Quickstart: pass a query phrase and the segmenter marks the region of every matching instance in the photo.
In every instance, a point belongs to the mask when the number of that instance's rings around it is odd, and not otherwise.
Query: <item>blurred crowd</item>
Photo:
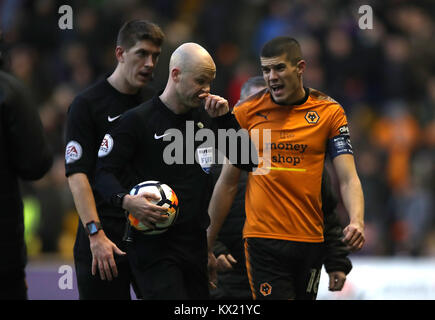
[[[166,83],[170,53],[180,44],[187,41],[199,42],[213,55],[217,66],[217,75],[211,91],[227,98],[232,106],[237,102],[241,86],[248,77],[261,74],[258,56],[262,43],[278,35],[290,35],[300,41],[307,64],[304,80],[305,85],[325,92],[339,102],[347,112],[358,172],[364,189],[367,244],[359,255],[386,255],[435,256],[434,183],[435,127],[435,4],[432,0],[420,1],[269,0],[161,0],[157,1],[117,0],[64,1],[46,0],[2,0],[0,4],[0,23],[8,53],[5,68],[25,82],[31,90],[56,157],[54,166],[46,177],[35,183],[22,185],[25,196],[26,235],[30,254],[53,253],[70,257],[78,219],[64,173],[64,131],[68,107],[75,95],[99,78],[112,72],[116,64],[114,53],[116,34],[123,22],[136,18],[148,19],[160,25],[167,37],[153,83],[155,90],[162,89]],[[73,10],[73,29],[62,30],[58,27],[59,7],[67,3]],[[373,10],[373,29],[360,29],[358,7],[369,4]],[[347,223],[342,207],[339,207],[343,225]]]

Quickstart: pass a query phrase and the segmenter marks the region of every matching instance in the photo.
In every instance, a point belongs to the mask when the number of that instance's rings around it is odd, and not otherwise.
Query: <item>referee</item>
[[[67,123],[65,161],[66,174],[80,219],[74,249],[74,258],[80,299],[131,299],[130,293],[131,275],[129,265],[123,249],[124,215],[122,209],[112,207],[95,192],[94,182],[95,168],[98,150],[105,133],[119,122],[120,116],[127,110],[138,105],[148,97],[144,88],[152,79],[154,69],[158,60],[164,35],[159,26],[144,20],[133,20],[124,24],[118,34],[115,52],[118,63],[114,72],[106,79],[99,81],[76,97],[69,108]]]
[[[160,214],[164,209],[149,202],[146,194],[132,196],[126,193],[136,184],[148,180],[157,180],[167,184],[174,190],[179,200],[179,211],[176,223],[164,233],[156,235],[145,235],[132,228],[132,242],[128,248],[128,255],[137,284],[144,299],[207,299],[209,295],[208,286],[206,229],[209,223],[207,209],[212,190],[212,179],[207,162],[200,159],[193,163],[186,160],[191,156],[212,158],[214,149],[205,142],[189,139],[188,128],[194,131],[194,137],[202,129],[212,129],[216,133],[218,128],[227,129],[236,125],[234,117],[229,112],[228,101],[218,96],[210,94],[210,86],[216,72],[214,61],[204,48],[194,43],[185,43],[176,49],[172,55],[170,61],[168,82],[163,92],[123,115],[118,126],[105,135],[110,148],[101,148],[97,168],[97,190],[115,206],[124,208],[146,225],[151,226],[167,217]],[[182,162],[171,163],[165,157],[165,150],[178,140],[183,156]]]

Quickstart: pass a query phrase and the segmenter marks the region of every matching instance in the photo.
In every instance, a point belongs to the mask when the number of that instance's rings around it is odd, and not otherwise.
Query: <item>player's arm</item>
[[[217,281],[217,262],[213,252],[214,244],[218,234],[228,214],[237,191],[238,183],[240,175],[240,169],[234,166],[229,163],[225,163],[215,186],[208,210],[210,217],[210,225],[207,231],[209,259],[208,265],[209,273],[210,287],[215,289]]]
[[[329,291],[338,291],[342,289],[346,280],[346,276],[352,268],[352,264],[348,256],[350,252],[346,244],[342,241],[343,233],[343,229],[340,223],[337,213],[335,209],[338,202],[333,192],[328,173],[326,168],[324,168],[322,180],[322,187],[321,191],[322,199],[322,210],[324,214],[324,265],[329,277]]]
[[[349,214],[350,222],[348,226],[344,230],[344,241],[350,246],[351,250],[360,250],[365,242],[364,229],[364,199],[361,184],[357,174],[353,155],[349,154],[343,154],[335,157],[332,161],[336,171],[340,186],[340,190],[345,208]]]
[[[211,222],[207,230],[209,252],[213,250],[214,243],[221,228],[228,214],[236,194],[241,171],[236,167],[229,163],[225,163],[223,166],[222,171],[217,181],[210,201],[208,210]]]

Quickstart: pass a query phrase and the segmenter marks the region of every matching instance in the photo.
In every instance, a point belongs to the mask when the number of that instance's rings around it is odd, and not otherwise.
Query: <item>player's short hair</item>
[[[302,59],[302,53],[300,45],[296,39],[286,36],[279,36],[267,42],[263,47],[261,51],[261,57],[265,57],[267,58],[279,56],[286,53],[289,61],[294,65]]]
[[[159,26],[153,23],[146,20],[139,20],[137,19],[126,22],[119,31],[117,38],[117,46],[122,46],[125,50],[129,50],[132,47],[139,41],[145,40],[149,40],[157,46],[161,46],[165,37],[164,33]]]
[[[250,78],[242,85],[240,93],[240,99],[242,100],[246,98],[253,87],[265,87],[266,85],[266,83],[263,77],[261,76],[255,76]]]

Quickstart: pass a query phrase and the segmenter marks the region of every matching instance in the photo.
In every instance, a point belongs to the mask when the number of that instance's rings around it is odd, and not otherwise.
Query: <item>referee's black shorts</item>
[[[132,241],[128,246],[128,255],[137,286],[144,300],[200,300],[209,299],[208,278],[207,264],[208,260],[206,232],[203,230],[187,231],[175,225],[162,234],[154,235],[145,235],[134,229],[131,229]]]
[[[89,237],[80,221],[79,223],[74,248],[74,259],[78,288],[80,300],[131,300],[131,289],[130,284],[134,286],[134,282],[127,257],[114,254],[114,257],[118,272],[118,276],[114,278],[110,281],[106,280],[101,280],[98,268],[96,275],[92,275],[92,254],[90,248]],[[126,219],[114,217],[100,217],[103,229],[107,237],[118,246],[118,248],[125,252],[126,250],[126,244],[123,240],[125,229]]]
[[[245,246],[246,264],[252,293],[254,299],[265,299],[278,300],[285,299],[312,300],[316,299],[322,264],[323,254],[323,243],[315,243],[297,242],[284,240],[261,238],[245,238]]]

